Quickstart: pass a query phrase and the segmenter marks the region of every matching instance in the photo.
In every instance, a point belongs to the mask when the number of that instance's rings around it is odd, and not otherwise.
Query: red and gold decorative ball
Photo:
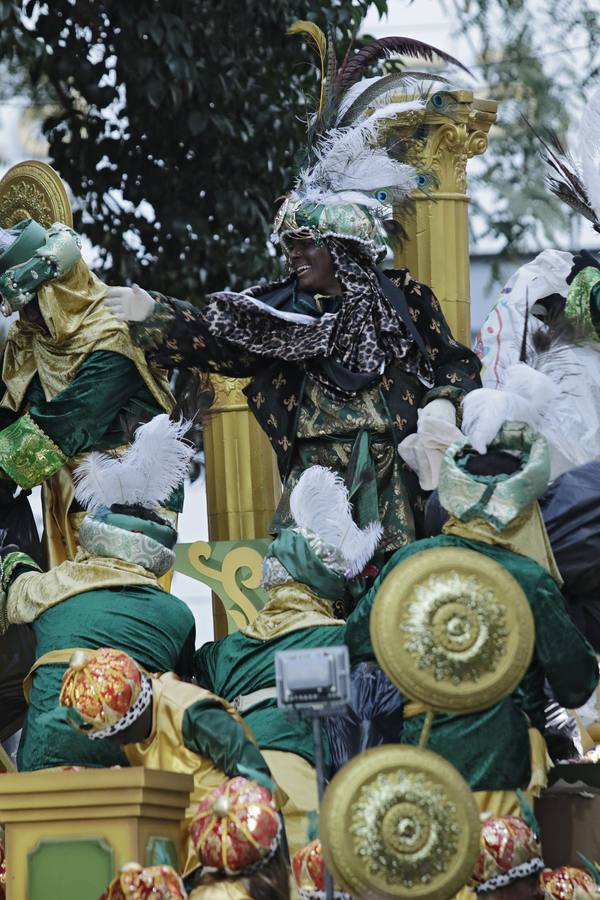
[[[231,875],[235,875],[250,869],[273,854],[278,844],[280,829],[280,820],[271,792],[256,782],[237,776],[221,785],[199,804],[189,830],[200,862],[203,866],[215,868]]]
[[[592,877],[583,870],[568,866],[563,866],[553,870],[545,870],[540,873],[540,886],[544,895],[544,900],[588,900],[600,897],[598,886]]]
[[[481,884],[499,874],[506,872],[515,867],[541,856],[541,848],[536,836],[524,820],[516,816],[490,816],[481,826],[480,851],[473,875],[472,881],[476,884]]]
[[[123,652],[108,648],[102,648],[96,651],[74,653],[69,666],[63,676],[59,701],[61,705],[75,708],[86,721],[101,728],[114,723],[127,713],[138,697],[142,686],[142,674],[134,660]]]
[[[292,870],[297,887],[301,891],[323,891],[325,887],[325,869],[320,840],[316,839],[297,851],[292,860]]]
[[[129,863],[122,868],[119,874],[110,884],[99,900],[186,900],[187,896],[180,878],[172,867],[164,865],[153,866],[144,868],[135,863]]]

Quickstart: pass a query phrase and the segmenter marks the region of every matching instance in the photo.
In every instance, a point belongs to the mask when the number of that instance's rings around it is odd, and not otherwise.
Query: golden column
[[[206,481],[209,540],[240,540],[267,537],[272,517],[281,493],[281,485],[275,455],[266,436],[249,410],[245,395],[241,392],[248,380],[222,376],[211,376],[210,381],[215,393],[214,401],[204,421],[204,444],[206,459]]]
[[[421,191],[415,193],[415,215],[407,223],[408,240],[395,257],[395,266],[409,268],[413,277],[431,286],[441,303],[446,317],[454,335],[460,342],[470,345],[470,306],[468,205],[466,165],[469,158],[484,153],[487,148],[489,129],[496,119],[497,102],[476,98],[471,91],[456,91],[442,95],[450,108],[446,113],[428,109],[423,120],[425,139],[408,139],[410,161],[422,171],[432,173],[437,180],[437,187],[428,193]],[[404,136],[398,132],[398,140],[405,141]]]
[[[240,541],[266,537],[281,493],[281,483],[274,453],[266,436],[251,413],[242,390],[248,380],[214,375],[209,378],[215,394],[213,403],[204,420],[204,445],[206,464],[206,485],[209,541]],[[220,599],[213,592],[213,614],[215,637],[219,638],[228,633],[227,617]]]

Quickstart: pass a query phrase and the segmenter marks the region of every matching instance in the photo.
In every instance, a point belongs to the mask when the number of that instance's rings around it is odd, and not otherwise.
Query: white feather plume
[[[91,511],[102,506],[110,508],[113,504],[130,505],[140,505],[147,508],[154,508],[160,505],[180,483],[187,473],[191,459],[195,452],[194,446],[183,439],[192,424],[184,420],[172,422],[167,414],[162,414],[136,429],[132,445],[119,457],[97,452],[90,453],[74,472],[75,496],[80,504]]]
[[[587,104],[582,115],[579,128],[579,149],[581,160],[581,174],[589,201],[599,222],[600,222],[600,88],[594,92]]]
[[[290,509],[293,519],[299,527],[313,532],[325,543],[337,549],[345,560],[347,577],[352,577],[360,572],[373,555],[383,530],[380,522],[374,522],[361,530],[352,519],[352,511],[346,487],[341,477],[329,469],[321,466],[312,466],[303,473],[290,495]]]
[[[408,195],[416,186],[416,172],[411,166],[398,162],[390,157],[385,149],[376,147],[375,142],[382,121],[413,109],[423,108],[424,101],[417,100],[407,102],[386,104],[358,123],[348,127],[330,129],[319,143],[315,151],[316,161],[309,169],[301,170],[294,190],[308,201],[330,205],[341,202],[338,196],[344,192],[368,192],[383,188],[393,189],[398,194]]]

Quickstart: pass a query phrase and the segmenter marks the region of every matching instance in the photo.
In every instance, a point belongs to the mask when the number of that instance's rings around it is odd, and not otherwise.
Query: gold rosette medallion
[[[395,568],[384,580],[376,596],[370,624],[372,642],[378,662],[401,692],[432,710],[460,713],[475,712],[489,707],[515,689],[529,666],[534,648],[534,623],[530,607],[522,588],[508,571],[489,557],[468,549],[441,548],[426,550],[410,557]]]
[[[56,171],[46,163],[35,160],[28,160],[18,163],[9,169],[0,182],[0,226],[8,228],[25,219],[32,218],[45,228],[56,222],[60,222],[72,227],[73,223],[72,208],[62,180]]]
[[[453,766],[437,754],[405,745],[385,745],[365,752],[354,758],[337,773],[327,788],[320,814],[320,832],[325,860],[335,880],[354,897],[366,900],[390,900],[394,898],[417,898],[421,900],[446,900],[467,883],[478,857],[480,824],[478,810],[468,785]]]

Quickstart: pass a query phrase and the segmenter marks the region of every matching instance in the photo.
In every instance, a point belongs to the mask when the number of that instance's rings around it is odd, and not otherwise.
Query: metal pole
[[[313,738],[315,753],[315,761],[316,765],[319,805],[321,804],[325,790],[325,779],[321,727],[321,721],[316,715],[312,720],[313,724]],[[325,865],[324,871],[325,889],[325,894],[326,900],[333,900],[333,882],[330,873]]]

